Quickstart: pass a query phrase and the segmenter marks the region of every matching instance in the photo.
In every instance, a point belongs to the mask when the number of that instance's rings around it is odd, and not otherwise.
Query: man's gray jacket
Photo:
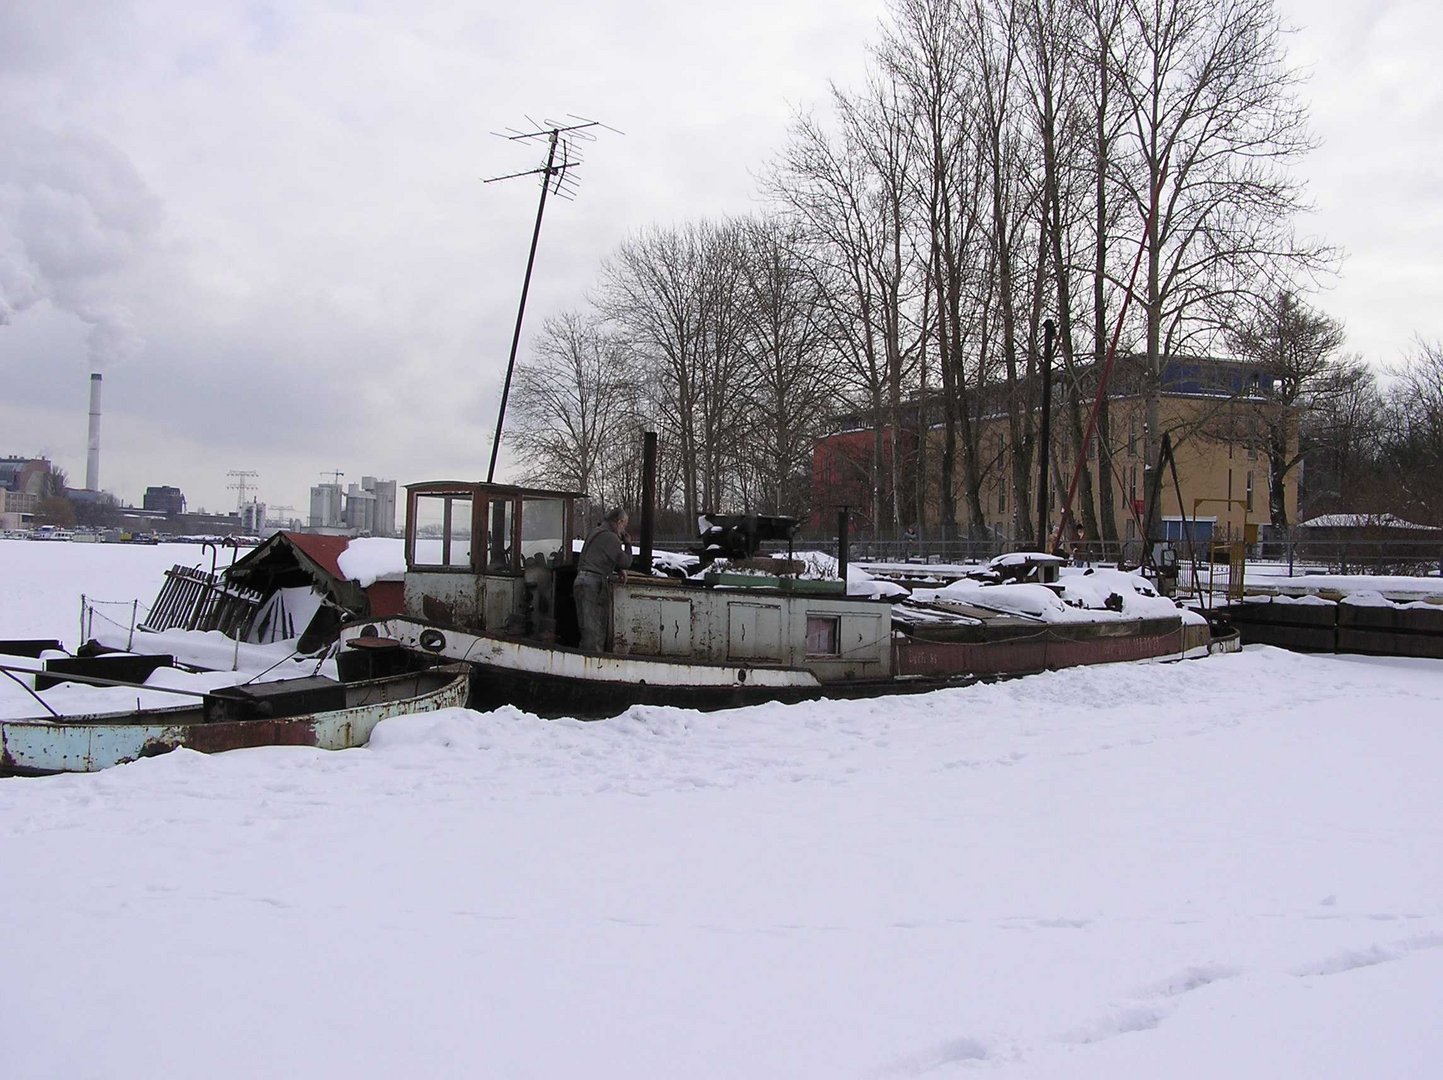
[[[628,568],[632,562],[632,556],[618,534],[606,525],[601,525],[589,536],[584,545],[578,561],[578,573],[592,573],[608,578],[616,571]]]

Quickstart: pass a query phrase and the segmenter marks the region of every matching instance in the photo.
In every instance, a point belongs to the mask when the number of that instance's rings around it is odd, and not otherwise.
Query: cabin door
[[[728,658],[735,660],[744,660],[777,662],[781,655],[781,607],[776,605],[734,602],[728,605]]]

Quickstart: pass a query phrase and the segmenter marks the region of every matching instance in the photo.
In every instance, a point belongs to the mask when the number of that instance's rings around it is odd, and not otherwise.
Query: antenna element
[[[503,389],[487,477],[488,484],[493,481],[530,283],[548,193],[554,189],[559,198],[573,199],[576,192],[576,182],[570,172],[583,161],[575,145],[579,141],[596,141],[590,129],[601,127],[618,134],[622,133],[599,122],[571,115],[572,122],[545,121],[539,125],[527,118],[533,130],[519,131],[508,128],[509,134],[492,133],[510,141],[546,142],[548,149],[545,163],[539,168],[488,178],[484,182],[488,183],[530,175],[540,175],[543,181]]]

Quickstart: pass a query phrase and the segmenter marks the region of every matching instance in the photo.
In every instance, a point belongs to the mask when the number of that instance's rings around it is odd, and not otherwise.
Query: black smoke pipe
[[[657,437],[656,432],[644,432],[640,551],[635,570],[641,575],[651,575],[655,524]]]
[[[1038,489],[1037,520],[1038,549],[1045,552],[1050,531],[1047,526],[1047,515],[1049,495],[1050,416],[1051,408],[1051,378],[1054,342],[1056,328],[1053,320],[1044,320],[1044,348],[1041,374],[1042,386],[1040,428],[1040,473]]]
[[[848,560],[849,534],[849,508],[843,507],[838,510],[838,555],[837,559],[839,576],[844,585],[844,595],[846,591]]]

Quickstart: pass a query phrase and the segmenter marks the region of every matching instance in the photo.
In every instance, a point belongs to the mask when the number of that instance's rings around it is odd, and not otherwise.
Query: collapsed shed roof
[[[267,594],[281,588],[310,586],[338,606],[358,616],[370,614],[370,604],[367,592],[357,583],[348,579],[339,566],[339,557],[349,544],[349,537],[281,531],[275,534],[238,561],[227,572],[229,580]]]

